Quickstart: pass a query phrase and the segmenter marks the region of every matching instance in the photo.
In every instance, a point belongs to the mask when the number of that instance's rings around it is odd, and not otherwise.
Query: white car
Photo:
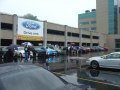
[[[18,50],[16,51],[18,55],[18,56],[23,57],[25,57],[25,54],[24,47],[18,47]],[[31,51],[30,54],[31,58],[33,55],[33,53]]]
[[[17,49],[16,51],[18,55],[18,56],[23,57],[24,57],[25,51],[24,52],[24,47],[18,47],[18,51]]]
[[[93,57],[89,58],[86,62],[86,64],[93,68],[99,68],[100,67],[107,68],[120,69],[120,52],[114,52],[106,55]]]

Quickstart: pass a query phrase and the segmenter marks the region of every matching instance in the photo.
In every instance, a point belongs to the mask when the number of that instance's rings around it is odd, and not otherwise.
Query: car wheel
[[[91,67],[95,69],[99,68],[99,65],[97,61],[92,61],[91,63]]]
[[[100,72],[99,70],[94,69],[90,69],[90,73],[92,77],[98,77],[98,76]]]

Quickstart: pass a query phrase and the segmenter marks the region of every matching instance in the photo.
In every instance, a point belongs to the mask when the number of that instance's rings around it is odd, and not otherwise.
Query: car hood
[[[24,53],[26,51],[22,50],[18,50],[20,51],[16,51],[19,52]]]

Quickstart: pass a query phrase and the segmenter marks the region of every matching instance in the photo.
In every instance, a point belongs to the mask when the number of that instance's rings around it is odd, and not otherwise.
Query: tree
[[[38,21],[40,19],[36,18],[38,17],[33,15],[29,13],[25,15],[24,14],[23,18],[34,20]]]

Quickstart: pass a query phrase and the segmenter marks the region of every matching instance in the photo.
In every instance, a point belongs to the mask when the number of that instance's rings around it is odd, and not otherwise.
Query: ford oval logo
[[[25,21],[22,23],[23,27],[24,27],[31,30],[36,30],[40,28],[40,25],[38,23],[31,21]]]

